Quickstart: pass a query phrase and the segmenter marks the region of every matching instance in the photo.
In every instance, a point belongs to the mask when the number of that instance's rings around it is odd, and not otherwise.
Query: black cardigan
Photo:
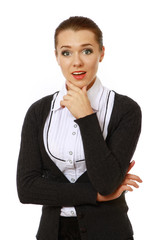
[[[84,149],[87,171],[79,177],[75,183],[70,183],[69,181],[49,157],[45,150],[43,139],[43,130],[46,119],[49,113],[53,95],[43,98],[32,105],[27,112],[22,129],[21,143],[17,171],[17,186],[19,198],[22,203],[43,204],[42,215],[39,228],[37,235],[37,240],[58,240],[58,234],[60,211],[61,207],[74,206],[76,210],[82,240],[123,240],[127,239],[133,235],[132,227],[127,215],[128,207],[126,203],[124,194],[115,200],[104,202],[96,202],[97,192],[103,195],[107,195],[113,192],[120,185],[124,178],[131,159],[135,150],[141,129],[141,110],[137,103],[125,96],[115,93],[115,101],[108,129],[108,134],[106,140],[104,140],[99,124],[96,113],[87,116],[76,120],[75,121],[80,127]]]

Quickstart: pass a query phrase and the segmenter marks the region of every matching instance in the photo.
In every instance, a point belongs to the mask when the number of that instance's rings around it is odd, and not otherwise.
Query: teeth
[[[85,72],[74,72],[73,75],[78,75],[85,74]]]

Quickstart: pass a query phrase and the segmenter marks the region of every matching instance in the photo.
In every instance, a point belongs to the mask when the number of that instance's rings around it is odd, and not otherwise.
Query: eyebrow
[[[89,43],[85,43],[87,44],[83,44],[79,46],[83,47],[88,46],[92,46],[93,48],[93,45]],[[69,45],[63,45],[65,46],[61,46],[61,48],[71,48],[71,46]]]

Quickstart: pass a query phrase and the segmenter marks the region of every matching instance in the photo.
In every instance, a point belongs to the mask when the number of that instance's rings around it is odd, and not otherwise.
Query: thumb
[[[86,93],[87,93],[87,86],[84,86],[82,89],[83,92]]]
[[[134,159],[130,164],[128,169],[127,172],[127,173],[132,169],[135,164],[135,163]]]

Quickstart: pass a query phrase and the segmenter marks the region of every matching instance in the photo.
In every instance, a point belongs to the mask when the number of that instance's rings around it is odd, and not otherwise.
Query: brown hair
[[[71,17],[67,19],[60,23],[58,27],[56,28],[54,37],[55,49],[56,49],[58,41],[58,34],[62,31],[69,29],[76,31],[83,30],[88,30],[92,31],[95,35],[95,38],[97,42],[99,45],[100,50],[102,50],[103,44],[103,39],[102,32],[95,22],[92,20],[86,17],[78,16],[74,16],[76,17]]]

